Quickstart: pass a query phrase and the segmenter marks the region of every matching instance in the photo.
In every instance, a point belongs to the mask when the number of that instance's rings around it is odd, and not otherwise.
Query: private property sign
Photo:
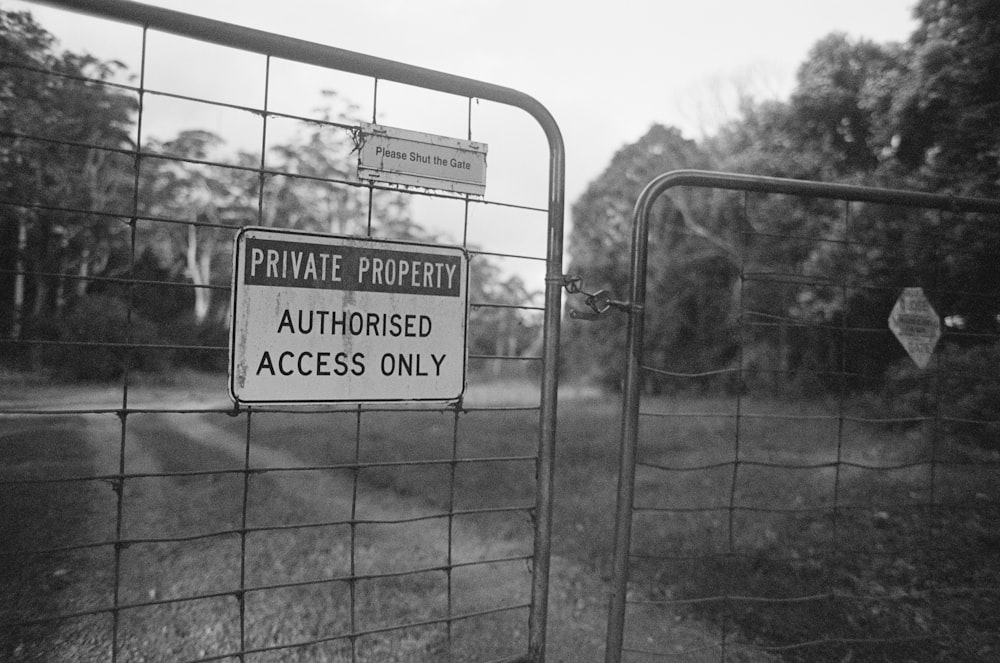
[[[450,401],[459,398],[464,391],[468,257],[461,248],[313,234],[264,228],[244,228],[236,237],[230,347],[229,386],[232,401],[245,404],[398,401]]]
[[[485,194],[487,144],[372,124],[363,122],[360,133],[358,167],[359,179],[481,195]]]
[[[903,291],[892,309],[888,322],[890,328],[917,366],[922,369],[926,368],[941,334],[940,319],[920,287],[906,287]]]

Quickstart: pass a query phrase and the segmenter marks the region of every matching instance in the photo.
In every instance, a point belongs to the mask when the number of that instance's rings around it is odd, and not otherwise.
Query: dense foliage
[[[901,347],[885,330],[887,317],[902,286],[923,286],[941,318],[949,322],[942,345],[973,346],[996,343],[1000,310],[995,299],[1000,267],[995,255],[1000,242],[998,219],[854,203],[846,213],[843,203],[778,196],[711,194],[684,188],[672,191],[653,220],[650,238],[646,317],[647,363],[664,371],[647,374],[646,386],[653,391],[672,389],[681,384],[668,373],[713,373],[695,382],[699,387],[822,391],[846,376],[850,389],[876,392],[884,387],[888,370],[906,358]],[[699,143],[684,139],[677,130],[658,126],[620,151],[574,206],[570,272],[582,274],[592,289],[607,288],[619,299],[627,296],[631,214],[640,189],[657,174],[680,168],[697,168],[995,198],[1000,189],[1000,14],[992,1],[922,0],[914,10],[919,25],[905,44],[881,44],[836,33],[817,41],[799,70],[795,89],[787,101],[744,100],[740,117]],[[620,381],[622,321],[609,316],[597,322],[572,325],[572,365],[586,364],[585,372],[612,386]],[[777,276],[767,284],[757,274]]]
[[[0,12],[0,57],[6,66],[0,71],[0,148],[0,196],[6,203],[0,211],[5,221],[0,227],[0,264],[3,268],[0,323],[17,337],[25,324],[65,309],[75,298],[85,294],[87,276],[105,269],[125,228],[120,224],[94,223],[93,218],[78,210],[105,209],[113,213],[127,213],[130,159],[117,152],[133,146],[132,120],[136,106],[135,97],[99,84],[110,77],[120,64],[101,62],[89,56],[54,52],[54,39],[25,13]],[[47,209],[55,199],[62,201],[59,210]]]

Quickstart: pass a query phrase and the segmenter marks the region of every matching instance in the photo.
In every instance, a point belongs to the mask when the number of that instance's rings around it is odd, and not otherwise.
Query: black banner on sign
[[[458,297],[461,292],[461,256],[389,250],[365,247],[282,241],[246,238],[244,283],[250,285],[393,293]]]

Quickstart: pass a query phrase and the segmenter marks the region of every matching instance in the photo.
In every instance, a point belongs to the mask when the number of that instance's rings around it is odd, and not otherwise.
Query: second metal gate
[[[634,207],[630,291],[621,306],[629,313],[614,560],[606,660],[770,661],[990,660],[996,653],[997,562],[996,533],[1000,520],[994,415],[977,403],[996,392],[998,377],[986,361],[998,340],[998,283],[968,278],[970,261],[990,262],[987,237],[995,237],[999,201],[721,173],[676,170],[653,179]],[[647,319],[647,245],[654,205],[662,195],[682,187],[730,198],[732,217],[724,220],[734,237],[732,359],[697,372],[676,368],[644,350]],[[914,351],[928,369],[914,367],[890,331],[904,297],[920,289],[943,318],[943,339],[935,350],[930,339]],[[640,620],[662,626],[655,634],[629,626]],[[972,310],[982,312],[979,329],[964,328]],[[697,339],[679,354],[697,355]],[[792,223],[812,215],[823,223]],[[653,382],[661,396],[643,392]],[[800,256],[782,263],[774,257]]]

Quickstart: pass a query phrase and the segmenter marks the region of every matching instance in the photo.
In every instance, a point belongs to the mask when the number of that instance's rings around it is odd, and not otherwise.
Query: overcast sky
[[[562,129],[567,151],[567,199],[571,205],[607,165],[616,150],[640,137],[655,122],[679,127],[689,138],[698,138],[733,114],[727,102],[738,85],[762,97],[787,97],[797,68],[817,40],[835,30],[881,42],[906,40],[915,25],[911,15],[915,0],[853,0],[821,1],[783,0],[618,0],[611,2],[520,0],[376,0],[343,2],[336,0],[154,0],[152,4],[516,88],[536,98],[551,111]],[[10,9],[30,8],[41,23],[59,38],[63,48],[123,60],[134,70],[138,69],[138,31],[75,18],[57,10],[19,0],[0,0],[0,6]],[[196,81],[203,75],[213,94],[233,89],[231,102],[260,106],[258,87],[227,75],[212,77],[204,73],[218,57],[209,54],[200,60],[159,58],[164,88],[167,79]],[[406,104],[425,113],[409,116],[388,109],[378,121],[411,129],[463,137],[441,119],[451,113],[422,102]],[[503,161],[505,147],[521,144],[523,137],[504,135],[503,126],[524,131],[515,120],[496,121],[500,128],[489,132],[491,177]],[[286,96],[289,111],[317,105],[315,91],[299,94],[275,91],[273,96]],[[487,197],[525,186],[514,177],[509,183],[488,179]],[[541,179],[541,202],[533,192],[526,203],[544,203],[544,162],[541,169],[516,169],[526,178]],[[545,161],[544,146],[513,150],[527,162]],[[349,96],[356,94],[349,84],[333,83]]]

